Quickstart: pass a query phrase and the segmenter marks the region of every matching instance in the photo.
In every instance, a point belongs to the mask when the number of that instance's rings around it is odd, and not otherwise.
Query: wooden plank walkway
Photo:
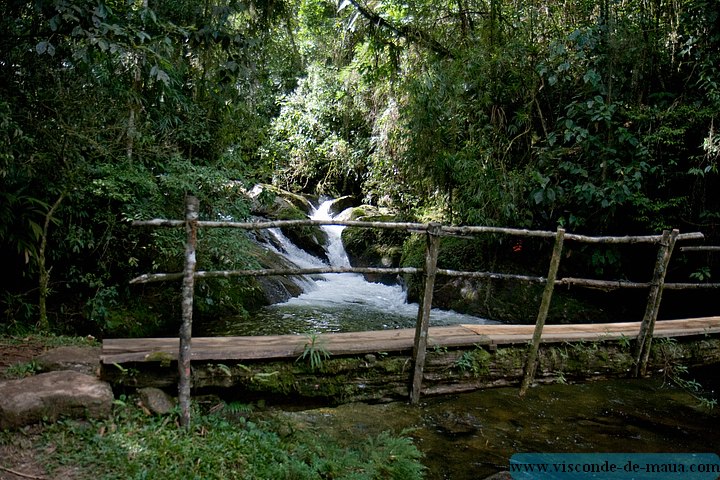
[[[251,360],[297,358],[302,352],[309,339],[301,335],[279,335],[273,336],[215,337],[198,337],[192,339],[192,360],[200,361],[225,360]],[[462,325],[443,327],[430,327],[428,347],[458,347],[476,345],[503,345],[524,344],[531,340],[535,325]],[[332,355],[348,355],[379,352],[412,351],[415,329],[393,330],[321,334],[317,341]],[[101,360],[104,364],[157,361],[178,357],[179,338],[141,338],[137,339],[107,339],[103,341]],[[640,322],[624,322],[620,323],[596,324],[545,325],[542,338],[545,343],[615,340],[626,338],[634,339],[639,334]],[[657,321],[654,334],[656,338],[720,334],[720,316],[690,319]]]

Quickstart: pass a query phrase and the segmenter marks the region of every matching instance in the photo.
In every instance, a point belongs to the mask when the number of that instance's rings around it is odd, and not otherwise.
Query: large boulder
[[[307,220],[313,208],[311,202],[301,195],[295,194],[270,185],[258,184],[248,194],[252,201],[251,212],[256,215],[273,220]],[[292,243],[307,252],[327,262],[327,254],[323,246],[327,243],[327,236],[321,228],[316,226],[304,226],[302,227],[282,227],[282,232]]]
[[[410,234],[404,230],[352,227],[346,227],[342,233],[342,241],[351,265],[355,267],[380,267],[387,268],[400,266],[403,250],[403,244]],[[397,217],[389,215],[367,215],[368,211],[363,207],[358,207],[348,213],[349,219],[357,218],[365,221],[384,222],[391,222],[400,221]],[[392,285],[398,283],[399,277],[393,274],[366,274],[365,277],[367,281]],[[380,213],[376,210],[369,210],[374,213]]]
[[[356,205],[357,201],[355,197],[351,195],[346,195],[333,200],[328,209],[329,214],[334,217],[347,209],[352,207]]]
[[[54,421],[62,417],[81,418],[101,418],[109,416],[114,398],[110,385],[93,376],[73,371],[57,371],[37,375],[17,380],[0,381],[0,430],[15,428],[45,420]]]
[[[45,372],[67,370],[71,370],[89,375],[98,375],[100,368],[100,347],[63,346],[51,349],[34,358],[39,370]]]
[[[257,184],[247,193],[251,200],[251,212],[256,215],[266,216],[272,218],[278,217],[284,211],[290,209],[296,209],[308,216],[312,210],[312,203],[305,197],[279,188],[268,184]]]
[[[340,211],[334,218],[344,221],[352,221],[356,220],[363,221],[382,221],[383,217],[387,222],[389,218],[393,218],[391,212],[386,209],[381,209],[375,206],[369,205],[361,205],[354,207],[348,207]]]
[[[257,299],[256,306],[267,305],[284,302],[303,293],[303,286],[309,282],[302,276],[262,276],[254,278],[262,298]],[[257,243],[253,243],[251,248],[246,254],[250,257],[263,269],[279,269],[298,268],[282,256],[264,245],[269,243],[279,250],[283,250],[282,245],[276,244],[271,234],[267,236],[265,232],[256,236]]]

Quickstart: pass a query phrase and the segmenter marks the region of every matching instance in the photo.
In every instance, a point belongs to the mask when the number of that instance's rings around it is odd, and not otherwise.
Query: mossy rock
[[[324,247],[328,241],[327,235],[319,226],[304,226],[300,227],[286,227],[280,228],[284,235],[290,239],[292,243],[307,252],[326,261],[328,260],[326,251]],[[307,216],[301,210],[294,208],[287,208],[278,213],[277,220],[298,220],[307,219]]]
[[[356,197],[352,195],[346,195],[333,200],[328,210],[331,216],[336,216],[342,212],[356,205],[357,201]]]
[[[357,206],[346,208],[339,213],[336,217],[338,220],[347,221],[390,221],[397,218],[389,210],[370,205],[361,205]]]
[[[301,211],[306,216],[310,214],[313,208],[310,200],[303,196],[280,188],[272,185],[264,184],[258,184],[248,194],[251,199],[251,213],[258,215],[265,216],[269,218],[277,218],[285,210],[293,208]]]
[[[363,228],[359,227],[348,227],[343,230],[342,237],[343,244],[351,264],[356,267],[373,267],[394,268],[400,265],[403,251],[402,247],[405,241],[410,235],[407,231],[399,230]],[[384,275],[378,274],[369,274],[365,276],[368,281],[389,284],[396,284],[398,280],[397,275],[389,274]],[[363,220],[388,222],[399,221],[395,216],[382,216],[364,217]]]
[[[257,306],[262,305],[267,305],[284,302],[293,297],[300,295],[303,291],[301,286],[295,281],[295,277],[287,276],[273,276],[271,277],[255,277],[254,280],[258,288],[262,294],[262,300],[258,299],[255,303]],[[293,268],[293,266],[282,256],[271,250],[267,249],[257,244],[252,253],[253,259],[263,269],[274,269]]]

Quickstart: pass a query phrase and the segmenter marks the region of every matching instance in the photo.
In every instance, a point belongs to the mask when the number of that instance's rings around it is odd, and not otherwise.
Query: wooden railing
[[[186,203],[186,220],[171,220],[159,219],[132,222],[136,226],[167,227],[185,227],[187,236],[185,251],[185,264],[183,272],[145,274],[133,279],[130,283],[142,283],[182,279],[182,325],[180,329],[180,346],[178,358],[179,382],[179,398],[181,409],[181,424],[189,424],[190,380],[190,368],[194,283],[196,279],[241,276],[301,275],[331,273],[380,273],[407,274],[422,273],[424,277],[424,293],[420,302],[413,351],[413,374],[410,389],[410,402],[414,404],[419,401],[427,347],[428,329],[435,279],[437,275],[472,278],[501,279],[546,284],[536,321],[532,344],[525,363],[525,372],[519,393],[523,396],[534,377],[537,354],[555,285],[571,285],[595,288],[649,288],[648,299],[635,349],[634,376],[645,375],[654,327],[664,289],[719,288],[720,284],[665,283],[665,275],[676,241],[704,239],[703,233],[680,233],[676,230],[664,232],[660,235],[594,237],[569,233],[559,227],[556,232],[484,226],[447,226],[436,223],[428,223],[304,220],[252,222],[202,221],[198,220],[199,202],[195,197],[188,197]],[[196,242],[198,228],[237,228],[247,230],[274,228],[327,225],[400,230],[426,235],[425,264],[423,268],[408,267],[396,268],[330,267],[250,270],[196,271]],[[542,277],[490,272],[448,270],[437,268],[440,236],[475,236],[484,234],[498,234],[522,237],[554,238],[554,246],[547,276]],[[564,245],[566,241],[594,244],[659,244],[654,271],[650,282],[644,283],[573,278],[556,278]],[[710,249],[715,247],[684,247]]]

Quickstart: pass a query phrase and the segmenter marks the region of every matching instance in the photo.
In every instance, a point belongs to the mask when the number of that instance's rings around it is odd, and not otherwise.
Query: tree
[[[274,110],[274,95],[292,83],[291,68],[276,53],[285,49],[274,44],[287,42],[284,4],[275,2],[240,3],[232,0],[205,2],[121,2],[96,0],[4,2],[0,10],[4,35],[0,42],[0,80],[0,141],[7,146],[0,161],[3,203],[2,215],[8,227],[0,227],[0,240],[3,256],[13,267],[5,279],[3,303],[8,325],[15,323],[18,307],[34,304],[28,299],[40,279],[41,298],[56,298],[46,306],[56,314],[62,308],[72,323],[102,328],[111,307],[121,306],[129,297],[126,282],[138,266],[147,268],[172,261],[172,253],[154,248],[137,251],[141,233],[129,229],[129,218],[178,215],[186,192],[197,192],[206,208],[205,216],[248,214],[240,195],[228,195],[227,186],[260,168],[255,155]],[[35,317],[39,311],[29,308],[27,314]],[[164,255],[153,259],[152,252]]]

